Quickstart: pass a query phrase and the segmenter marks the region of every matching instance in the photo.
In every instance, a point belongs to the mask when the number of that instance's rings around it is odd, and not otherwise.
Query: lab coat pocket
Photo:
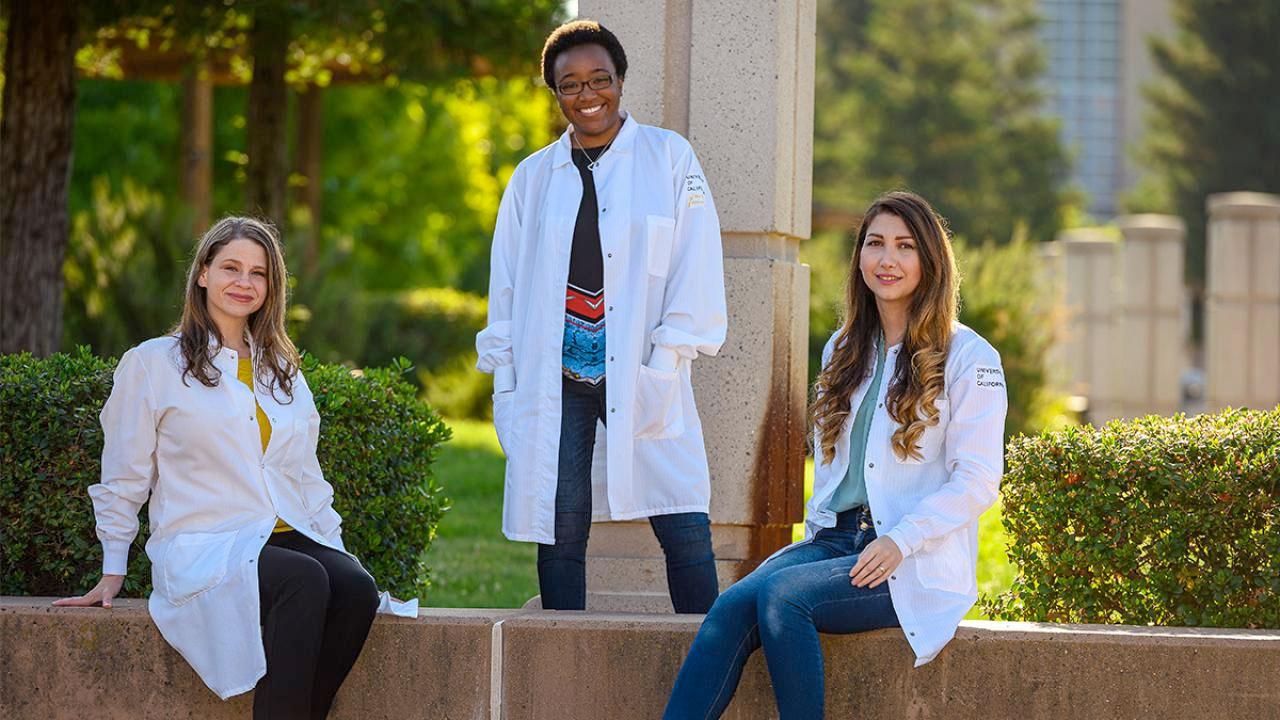
[[[288,441],[289,445],[286,457],[291,473],[300,473],[300,469],[305,465],[317,448],[320,420],[318,413],[313,413],[307,417],[294,419],[292,423],[292,434]]]
[[[960,531],[954,531],[944,536],[916,555],[918,575],[921,585],[927,588],[962,594],[966,594],[974,591],[976,582],[972,560],[968,557]]]
[[[310,526],[312,530],[325,539],[332,541],[332,535],[337,531],[341,524],[341,515],[330,505],[310,518]]]
[[[646,220],[646,238],[647,270],[649,274],[658,277],[664,277],[668,275],[675,231],[675,223],[674,219],[656,215],[647,215]]]
[[[219,584],[225,577],[230,553],[236,536],[235,531],[218,533],[185,533],[174,537],[165,553],[162,574],[166,598],[173,605],[182,606]]]
[[[641,364],[637,380],[634,433],[637,439],[670,439],[683,434],[684,430],[681,396],[681,379],[678,371],[658,371]]]
[[[516,429],[513,422],[514,412],[514,402],[515,390],[493,394],[493,414],[495,430],[501,447],[507,458],[511,456],[515,446],[515,435]]]

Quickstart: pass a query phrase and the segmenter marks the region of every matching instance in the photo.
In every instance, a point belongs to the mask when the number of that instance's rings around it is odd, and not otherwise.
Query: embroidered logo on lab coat
[[[691,174],[685,176],[684,185],[684,191],[686,198],[686,208],[704,207],[706,203],[706,187],[705,178],[699,174]]]
[[[975,383],[977,387],[991,390],[1005,387],[1003,372],[1000,367],[986,366],[979,365],[975,367]]]

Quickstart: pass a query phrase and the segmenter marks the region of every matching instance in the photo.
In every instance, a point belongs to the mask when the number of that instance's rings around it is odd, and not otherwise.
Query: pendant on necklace
[[[588,164],[587,169],[594,172],[599,165],[601,161],[597,160]]]

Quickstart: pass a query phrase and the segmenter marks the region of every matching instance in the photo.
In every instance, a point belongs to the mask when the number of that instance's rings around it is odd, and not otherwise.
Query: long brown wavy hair
[[[264,249],[267,259],[267,290],[263,305],[248,318],[248,330],[256,346],[257,353],[253,360],[255,377],[265,382],[274,395],[277,388],[291,401],[293,378],[300,364],[299,353],[287,334],[285,325],[287,274],[280,239],[271,223],[247,217],[229,216],[220,220],[207,231],[199,242],[189,270],[182,316],[173,332],[179,335],[179,345],[182,358],[184,385],[187,374],[207,387],[217,386],[221,373],[213,364],[209,349],[211,337],[221,346],[226,342],[207,309],[207,290],[198,283],[202,270],[209,266],[219,251],[232,240],[245,239],[258,243]]]
[[[822,369],[816,382],[811,413],[819,433],[819,445],[825,462],[830,464],[839,435],[850,414],[852,393],[872,374],[875,345],[881,326],[875,296],[862,277],[859,264],[868,227],[880,213],[891,213],[904,221],[917,245],[923,274],[911,300],[905,337],[887,393],[887,410],[898,426],[891,438],[892,451],[901,459],[921,457],[917,444],[925,429],[938,423],[939,410],[935,403],[945,388],[944,368],[958,311],[959,281],[946,222],[921,196],[899,190],[880,196],[870,205],[856,229],[854,248],[848,276],[843,323],[836,337],[830,360]]]

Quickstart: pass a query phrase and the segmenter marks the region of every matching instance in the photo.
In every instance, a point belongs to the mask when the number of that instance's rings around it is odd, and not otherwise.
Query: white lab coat
[[[150,614],[164,638],[184,657],[211,690],[224,699],[251,690],[267,670],[260,627],[257,559],[279,517],[317,543],[344,552],[339,514],[332,508],[333,488],[324,480],[316,453],[320,423],[311,392],[300,372],[294,378],[292,403],[257,382],[253,391],[237,378],[237,353],[211,345],[214,366],[223,373],[216,387],[207,387],[188,376],[183,384],[177,338],[169,336],[148,340],[124,354],[115,372],[113,389],[100,417],[104,432],[101,482],[89,487],[104,553],[103,574],[126,574],[129,546],[138,532],[138,510],[148,501],[150,536],[145,547],[152,564],[153,591],[149,601]],[[262,448],[254,396],[271,422],[271,437],[265,453]],[[416,600],[394,605],[384,593],[381,610],[416,616]]]
[[[878,535],[891,537],[905,557],[888,581],[895,610],[919,666],[933,659],[954,635],[959,623],[976,601],[977,520],[996,501],[1003,470],[1003,433],[1008,402],[999,354],[987,341],[966,326],[956,324],[945,368],[945,393],[939,400],[939,424],[925,431],[920,441],[922,460],[899,460],[891,448],[891,436],[897,427],[884,405],[900,346],[889,351],[867,443],[865,477],[869,503]],[[835,525],[835,513],[826,507],[848,469],[853,418],[868,389],[870,377],[852,393],[849,418],[836,445],[832,463],[824,464],[820,441],[815,431],[814,491],[806,510],[805,543],[821,528]],[[831,337],[823,351],[823,366],[830,360],[836,336]]]
[[[727,323],[720,227],[706,179],[689,143],[675,132],[641,124],[629,116],[594,173],[604,265],[606,316],[606,381],[607,429],[598,433],[593,464],[593,520],[621,520],[709,509],[710,486],[704,441],[690,381],[690,362],[700,353],[714,356],[724,341]],[[561,412],[562,358],[566,287],[574,226],[583,190],[580,175],[571,160],[571,128],[554,143],[526,158],[515,170],[501,202],[492,246],[488,325],[477,337],[478,369],[495,374],[494,416],[497,433],[507,456],[503,532],[512,540],[553,543]]]

